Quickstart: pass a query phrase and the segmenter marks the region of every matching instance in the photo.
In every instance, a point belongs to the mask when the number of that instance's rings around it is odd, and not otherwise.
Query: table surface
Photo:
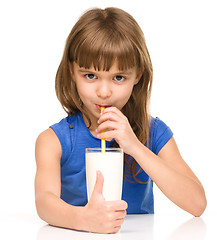
[[[187,240],[192,240],[217,239],[216,228],[217,230],[217,224],[215,223],[217,215],[205,215],[199,218],[195,218],[189,215],[135,215],[127,215],[120,231],[115,234],[97,234],[77,231],[50,226],[43,221],[35,214],[30,214],[4,215],[0,214],[0,239],[19,239],[26,240],[24,239],[50,240],[48,239],[57,240],[70,240],[74,239],[79,240],[105,240],[109,239],[116,240],[159,240],[180,240],[178,239]]]

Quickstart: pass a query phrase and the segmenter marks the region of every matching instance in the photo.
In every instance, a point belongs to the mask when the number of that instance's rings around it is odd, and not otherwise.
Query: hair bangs
[[[92,35],[94,34],[89,34],[86,38],[74,52],[74,56],[73,58],[76,63],[81,67],[87,68],[94,67],[95,70],[109,71],[115,61],[117,61],[119,70],[125,70],[137,66],[141,65],[141,57],[138,52],[136,47],[132,43],[132,42],[120,35],[122,34],[117,35],[117,33],[109,31],[106,32],[98,31],[98,34]]]

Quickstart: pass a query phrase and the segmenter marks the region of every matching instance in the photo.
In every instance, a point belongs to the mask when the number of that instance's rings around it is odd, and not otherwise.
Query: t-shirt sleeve
[[[159,152],[163,147],[170,139],[173,135],[173,133],[171,129],[161,120],[158,118],[152,118],[152,127],[151,125],[152,131],[151,137],[152,141],[152,151],[157,155]]]

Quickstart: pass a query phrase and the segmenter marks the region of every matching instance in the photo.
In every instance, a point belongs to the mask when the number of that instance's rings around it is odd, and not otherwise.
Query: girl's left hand
[[[105,137],[105,140],[110,141],[114,138],[119,145],[123,150],[126,153],[132,156],[133,156],[133,153],[140,142],[133,131],[126,116],[118,109],[115,107],[110,107],[108,108],[107,108],[102,112],[98,121],[99,126],[96,130],[98,134],[97,133],[97,137],[101,139]],[[105,130],[105,132],[101,131]]]

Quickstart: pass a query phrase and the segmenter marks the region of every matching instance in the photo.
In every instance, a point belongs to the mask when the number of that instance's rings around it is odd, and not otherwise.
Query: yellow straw
[[[104,153],[105,153],[106,146],[106,142],[104,138],[102,138],[101,141],[101,152]],[[105,108],[106,107],[101,107],[101,113]],[[105,132],[105,130],[101,131],[104,132]]]

